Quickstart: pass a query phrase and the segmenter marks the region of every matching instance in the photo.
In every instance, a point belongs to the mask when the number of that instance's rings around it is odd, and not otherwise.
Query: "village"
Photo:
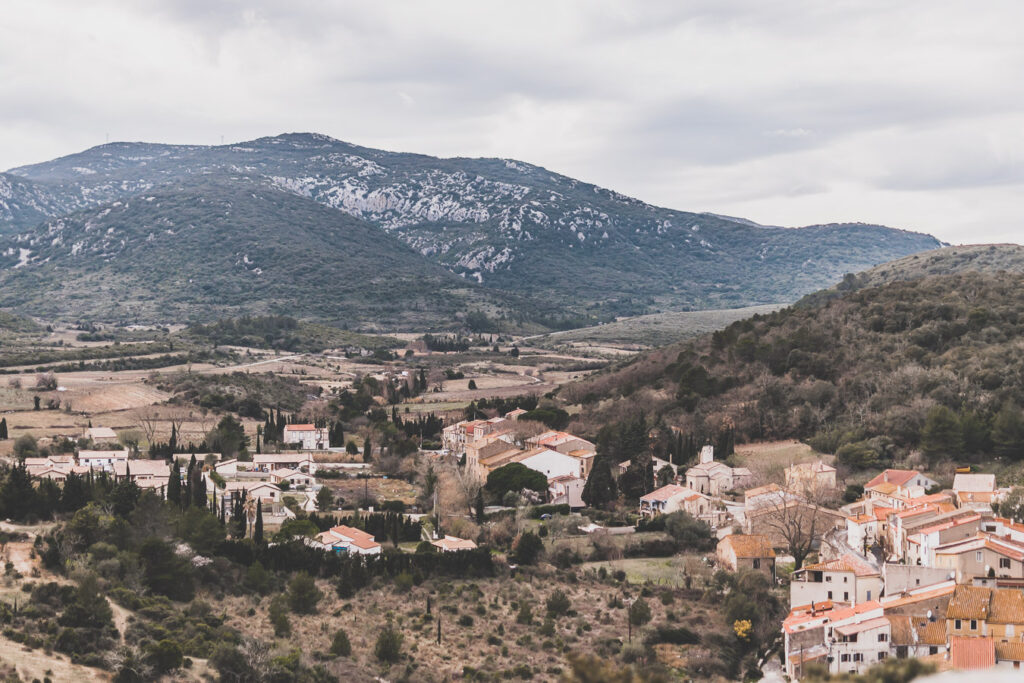
[[[707,525],[718,545],[708,557],[717,570],[733,573],[758,572],[788,595],[789,612],[780,625],[782,669],[794,681],[822,672],[860,674],[886,659],[918,658],[944,669],[1020,668],[1024,655],[1024,525],[993,511],[1011,490],[997,487],[995,475],[962,470],[956,473],[949,489],[917,470],[885,469],[865,483],[857,499],[844,502],[836,468],[821,457],[787,465],[782,480],[767,483],[750,469],[716,460],[714,446],[704,445],[690,467],[655,458],[649,465],[660,485],[641,497],[633,514],[639,527],[680,512]],[[214,453],[176,453],[171,460],[146,459],[122,445],[114,429],[90,426],[79,435],[74,452],[23,458],[22,465],[34,480],[63,486],[70,477],[110,477],[167,498],[173,477],[180,486],[195,475],[210,509],[224,521],[243,513],[250,530],[258,516],[260,529],[278,529],[296,517],[341,512],[330,486],[340,478],[370,477],[374,464],[354,460],[344,448],[329,448],[329,427],[298,423],[285,425],[278,452],[258,452],[243,460]],[[520,423],[527,410],[516,409],[487,418],[455,421],[442,429],[440,449],[423,455],[432,461],[464,473],[480,489],[496,474],[525,468],[543,477],[547,490],[523,490],[476,513],[478,518],[520,505],[542,506],[557,516],[574,514],[580,522],[571,534],[633,533],[634,529],[607,529],[577,513],[588,511],[583,495],[599,449],[594,443],[570,433]],[[386,538],[352,525],[336,524],[301,539],[312,548],[349,555],[381,555]],[[421,530],[421,539],[441,553],[477,549],[476,540],[437,532],[440,521],[427,510],[399,507]],[[621,478],[632,462],[622,461],[613,473]],[[373,505],[360,512],[372,516]],[[411,553],[416,544],[401,546]]]

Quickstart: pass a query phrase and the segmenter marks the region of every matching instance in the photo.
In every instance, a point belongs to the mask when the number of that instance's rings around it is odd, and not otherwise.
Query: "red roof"
[[[884,482],[891,483],[900,486],[905,484],[920,473],[915,470],[887,469],[865,484],[865,489],[875,486]]]
[[[995,666],[995,650],[994,641],[990,638],[955,636],[951,636],[950,656],[952,667],[956,669],[967,670],[986,669]]]
[[[316,428],[314,424],[291,424],[285,426],[284,431],[314,431]]]

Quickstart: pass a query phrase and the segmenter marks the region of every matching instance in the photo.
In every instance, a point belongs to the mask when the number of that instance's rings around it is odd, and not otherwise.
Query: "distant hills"
[[[827,453],[841,451],[840,462],[854,468],[883,466],[920,448],[929,458],[990,458],[994,455],[1024,460],[1024,359],[1018,351],[1024,328],[1024,249],[1013,244],[944,249],[888,264],[780,311],[743,320],[701,338],[645,352],[609,370],[563,388],[560,394],[566,402],[584,404],[579,427],[602,425],[640,409],[649,417],[711,439],[725,424],[733,427],[739,440],[801,437]]]
[[[114,143],[0,175],[0,305],[33,314],[112,321],[170,322],[181,319],[209,320],[227,314],[278,313],[361,326],[371,323],[389,329],[449,326],[456,311],[480,310],[501,326],[543,330],[662,310],[706,309],[793,301],[851,272],[941,245],[931,236],[873,225],[840,224],[791,229],[767,228],[742,219],[664,209],[521,162],[501,159],[438,158],[363,148],[316,134],[291,134],[218,147]]]

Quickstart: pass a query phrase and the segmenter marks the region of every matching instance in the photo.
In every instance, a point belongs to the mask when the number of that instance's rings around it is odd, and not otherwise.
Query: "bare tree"
[[[828,493],[822,489],[807,488],[803,486],[799,495],[792,487],[769,494],[771,500],[750,514],[751,533],[766,533],[777,543],[786,547],[795,560],[794,569],[800,569],[807,557],[820,542],[824,533],[830,529],[835,514],[821,505]]]
[[[160,424],[160,419],[159,410],[154,406],[150,405],[140,407],[135,409],[132,414],[136,425],[145,437],[147,445],[155,443],[156,434]]]

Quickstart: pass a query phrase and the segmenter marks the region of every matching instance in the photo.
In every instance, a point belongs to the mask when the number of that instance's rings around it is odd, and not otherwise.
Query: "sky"
[[[949,243],[1024,242],[1020,202],[1024,184],[1024,2],[1011,1],[791,0],[518,0],[511,2],[404,0],[357,2],[327,0],[5,0],[0,30],[0,169],[43,161],[109,141],[221,144],[288,132],[318,132],[359,145],[442,156],[482,156],[520,159],[666,207],[720,213],[781,227],[856,220],[927,232]]]

